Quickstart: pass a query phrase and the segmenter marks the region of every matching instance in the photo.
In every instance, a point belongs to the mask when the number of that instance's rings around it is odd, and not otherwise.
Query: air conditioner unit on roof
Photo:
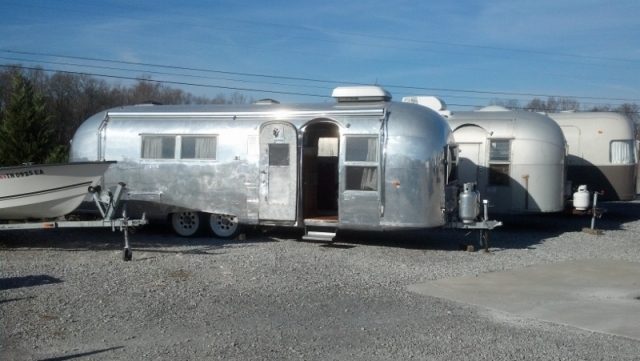
[[[356,102],[379,101],[388,101],[392,99],[392,96],[389,92],[378,86],[349,86],[347,87],[338,87],[333,90],[332,97],[336,99],[339,102]]]

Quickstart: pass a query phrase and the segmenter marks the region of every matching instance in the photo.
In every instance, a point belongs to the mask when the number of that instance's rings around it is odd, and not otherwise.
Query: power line
[[[259,89],[219,86],[200,84],[172,81],[162,80],[144,79],[129,77],[92,73],[68,71],[48,69],[32,67],[27,67],[21,66],[22,69],[69,74],[78,75],[88,75],[123,80],[146,81],[161,84],[172,84],[186,86],[223,89],[241,91],[250,91],[276,94],[306,96],[322,98],[332,98],[327,95],[325,95],[278,91]],[[481,105],[448,103],[448,105],[453,106],[473,108],[477,108],[484,107]],[[520,108],[509,108],[512,109],[516,109],[542,111],[552,111],[556,109],[536,109],[524,107]],[[9,68],[11,65],[0,64],[0,67]],[[639,112],[628,112],[631,114],[638,114]],[[615,111],[613,108],[611,111]]]
[[[497,47],[469,44],[463,44],[448,42],[379,35],[374,35],[350,32],[338,31],[330,29],[316,28],[261,22],[250,21],[243,19],[239,19],[218,17],[218,19],[240,23],[297,30],[308,31],[316,33],[331,34],[343,36],[352,36],[374,40],[386,40],[399,41],[417,44],[424,44],[441,45],[462,48],[477,49],[497,51],[504,51],[516,53],[558,56],[579,59],[583,59],[600,60],[622,62],[634,64],[640,64],[640,60],[596,56],[590,55],[582,55],[522,49],[517,49],[502,47]],[[374,44],[366,44],[332,40],[294,36],[288,33],[286,37],[308,40],[330,42],[355,45],[362,45],[396,49],[453,54],[462,54],[457,52],[437,51],[430,49],[424,49],[406,48],[394,46]],[[225,30],[255,34],[265,35],[264,32],[249,31],[245,29],[231,28],[227,28],[209,25],[195,25],[191,22],[187,23],[172,21],[171,23],[178,25],[183,25],[194,26],[212,29]],[[109,9],[132,9],[142,11],[146,13],[153,12],[163,14],[163,12],[154,9],[135,7],[126,7],[109,5]],[[28,7],[37,7],[45,9],[72,12],[81,12],[78,10],[39,6],[13,3],[12,5]],[[110,17],[139,20],[139,18],[128,16],[109,14]],[[192,18],[203,19],[202,17],[181,13],[181,16]],[[485,55],[473,54],[477,56],[500,58],[510,58],[491,55]],[[605,66],[607,65],[590,64],[589,65]],[[541,59],[528,59],[539,61]],[[555,61],[546,59],[542,61]],[[97,13],[101,15],[106,15],[103,13]],[[205,20],[209,21],[212,19],[208,18]],[[281,35],[276,33],[271,35]],[[469,54],[462,53],[464,56]]]
[[[256,83],[292,87],[318,88],[319,89],[331,89],[333,88],[308,85],[301,85],[280,83],[272,82],[249,80],[207,76],[186,74],[182,73],[173,73],[144,70],[138,70],[96,65],[87,65],[67,62],[45,61],[40,60],[36,61],[30,59],[1,57],[0,58],[1,59],[16,61],[34,62],[54,65],[71,66],[100,69],[121,71],[128,72],[136,72],[146,74],[177,76],[200,79],[222,80],[245,83]]]
[[[468,71],[485,72],[497,72],[504,73],[506,72],[518,74],[526,74],[536,76],[552,77],[556,79],[559,77],[579,79],[594,79],[593,75],[588,76],[570,75],[567,73],[545,73],[530,71],[503,69],[496,69],[476,68],[464,66],[459,66],[449,65],[449,68],[454,69],[460,69]],[[402,60],[381,60],[397,64],[406,64],[419,66],[424,65],[424,63],[408,62],[404,56]],[[277,51],[316,57],[325,55],[312,54],[307,52],[294,51],[288,48],[279,50]],[[135,17],[118,15],[106,14],[108,16],[112,17],[146,21],[158,22],[157,20],[141,19]],[[262,52],[267,51],[273,51],[273,48],[269,48],[253,46],[244,46],[243,49],[256,49]],[[32,5],[30,6],[65,11],[69,11],[87,13],[77,10],[65,9],[37,6]],[[163,22],[163,24],[167,23],[180,24],[188,26],[194,26],[193,22],[186,23],[182,23],[169,20]],[[190,38],[191,39],[179,39],[173,38],[180,41],[200,42],[211,43],[203,40]],[[388,45],[376,44],[361,44],[367,46],[372,46],[396,48]],[[414,51],[424,51],[439,52],[432,49],[407,49]],[[315,40],[335,42],[342,44],[350,44],[347,42],[341,42],[323,39],[310,39]],[[226,30],[247,32],[246,29],[225,28]],[[166,41],[167,37],[165,36],[159,36],[156,34],[151,34],[150,36],[158,37]],[[164,15],[164,13],[151,9],[147,11],[147,9],[142,9],[148,12],[153,11]],[[397,38],[398,39],[408,41],[421,41],[421,40]],[[216,28],[210,25],[194,25],[209,28]],[[377,37],[369,35],[365,35],[373,39],[379,38],[382,39],[385,37]],[[290,34],[286,34],[288,38],[300,38]],[[271,26],[280,26],[277,24],[261,23]],[[226,47],[232,45],[216,44],[216,46],[221,46]],[[305,30],[310,30],[307,28],[301,27],[297,27],[298,29]],[[518,50],[504,48],[503,50],[517,51]],[[105,13],[91,12],[96,14],[105,15]],[[16,4],[13,5],[22,6],[28,6],[30,5]],[[615,80],[608,76],[607,81]],[[451,45],[466,46],[461,44],[448,44]],[[621,101],[616,99],[603,99],[606,100]],[[628,79],[616,79],[621,81],[625,81]],[[596,66],[602,66],[599,64],[590,64]],[[540,59],[526,59],[538,61]],[[266,35],[262,31],[260,35]],[[212,22],[207,18],[208,23]],[[342,33],[346,35],[351,33]],[[451,52],[442,52],[446,54]],[[625,102],[630,100],[621,100]],[[340,55],[332,55],[336,57]],[[487,55],[479,55],[483,57]],[[547,60],[551,62],[555,60]],[[353,84],[351,83],[343,83],[346,84]],[[527,94],[523,94],[525,97]]]
[[[258,92],[277,94],[306,96],[313,97],[330,98],[329,96],[323,95],[304,93],[289,92],[270,90],[247,88],[232,87],[200,84],[175,81],[158,80],[148,79],[143,79],[132,77],[128,77],[111,75],[92,73],[58,70],[30,67],[21,67],[24,69],[35,70],[39,70],[47,72],[54,72],[78,75],[89,75],[114,79],[139,81],[142,80],[161,84],[162,83],[209,88],[223,89],[239,91]],[[0,64],[0,67],[8,68],[11,65]]]
[[[309,78],[281,76],[253,73],[234,72],[218,70],[187,67],[128,61],[120,61],[87,57],[72,56],[57,54],[8,50],[0,50],[0,52],[37,56],[42,56],[63,58],[115,64],[121,64],[150,67],[173,69],[187,71],[222,74],[263,78],[287,80],[331,84],[360,85],[368,85],[363,83]],[[391,84],[380,84],[390,89],[416,90],[420,91],[447,92],[455,92],[462,93],[512,96],[570,98],[581,99],[611,101],[636,102],[636,99],[616,98],[608,98],[555,94],[524,93],[474,90],[470,90],[450,88],[438,88],[420,87]]]

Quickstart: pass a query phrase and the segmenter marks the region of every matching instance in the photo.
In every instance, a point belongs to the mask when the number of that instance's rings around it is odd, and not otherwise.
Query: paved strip
[[[532,266],[522,269],[494,272],[472,276],[436,280],[408,286],[408,290],[422,294],[480,306],[593,331],[618,335],[640,340],[640,263],[618,260],[596,259],[587,259]]]

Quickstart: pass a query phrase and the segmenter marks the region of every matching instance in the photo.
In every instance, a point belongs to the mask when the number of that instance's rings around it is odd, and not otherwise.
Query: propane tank
[[[590,201],[590,194],[588,190],[586,185],[580,185],[577,192],[573,193],[573,203],[574,207],[578,210],[584,211],[584,210],[588,209]]]
[[[463,223],[472,223],[475,219],[479,213],[479,204],[479,193],[475,189],[475,183],[465,183],[463,186],[463,191],[459,197],[459,217]]]

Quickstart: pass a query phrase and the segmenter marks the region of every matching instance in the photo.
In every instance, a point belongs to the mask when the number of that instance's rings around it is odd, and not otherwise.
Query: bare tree
[[[579,110],[580,104],[576,99],[563,97],[561,98],[556,98],[552,96],[545,101],[538,98],[534,98],[533,100],[526,104],[524,108],[531,111],[538,112],[542,112],[553,113],[562,111],[573,110]]]
[[[222,93],[218,93],[211,101],[210,103],[213,104],[229,104],[229,102],[226,98],[226,96]]]
[[[495,98],[495,99],[490,100],[489,105],[501,106],[508,109],[515,110],[522,109],[522,107],[520,104],[519,100],[515,99],[510,99],[506,100],[500,99]]]
[[[237,104],[239,105],[244,104],[245,104],[250,101],[249,100],[246,96],[236,91],[231,96],[229,102],[231,104]]]

